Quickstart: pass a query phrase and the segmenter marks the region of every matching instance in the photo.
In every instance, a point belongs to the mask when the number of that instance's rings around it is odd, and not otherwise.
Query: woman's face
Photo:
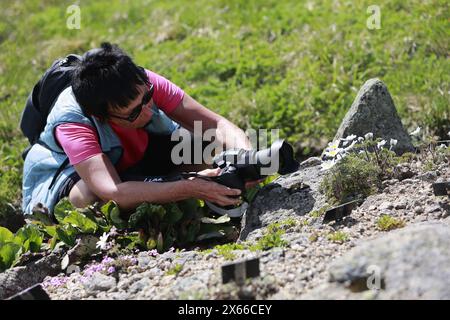
[[[151,107],[153,103],[152,93],[146,85],[140,85],[138,91],[139,89],[139,94],[126,108],[116,109],[111,109],[109,113],[109,121],[113,122],[118,125],[127,128],[143,128],[150,120],[153,114]]]

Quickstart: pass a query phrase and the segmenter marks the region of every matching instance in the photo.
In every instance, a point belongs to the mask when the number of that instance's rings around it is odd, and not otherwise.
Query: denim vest
[[[56,126],[63,123],[79,123],[94,126],[97,131],[102,152],[107,156],[114,165],[120,160],[123,151],[120,140],[107,122],[102,122],[92,117],[86,117],[83,113],[73,94],[72,88],[68,87],[60,94],[48,116],[46,126],[40,136],[39,143],[33,145],[26,157],[24,163],[22,187],[23,200],[22,207],[24,214],[31,214],[33,207],[40,202],[52,212],[56,204],[59,191],[63,183],[75,170],[73,166],[69,164],[55,177],[55,175],[66,160],[67,156],[56,140],[54,133]],[[181,125],[172,120],[154,104],[152,108],[153,114],[151,121],[145,128],[147,132],[155,134],[170,134]]]

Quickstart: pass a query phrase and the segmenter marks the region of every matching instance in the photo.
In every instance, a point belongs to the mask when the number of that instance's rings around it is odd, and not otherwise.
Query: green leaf
[[[28,224],[18,230],[15,235],[14,239],[14,243],[23,246],[23,252],[31,251],[32,252],[36,252],[40,251],[40,249],[44,236],[39,230],[37,226],[30,224]]]
[[[120,229],[128,228],[127,227],[127,222],[120,217],[120,210],[117,204],[113,201],[110,201],[101,207],[101,211],[105,216],[108,222],[113,225]]]
[[[11,267],[18,258],[21,252],[21,245],[11,242],[6,242],[8,243],[3,243],[0,247],[0,271],[2,272]]]
[[[183,212],[179,209],[178,205],[173,203],[171,203],[166,205],[166,212],[167,212],[163,219],[164,221],[165,222],[169,224],[174,224],[180,220],[183,216]]]
[[[150,220],[152,226],[155,227],[159,226],[159,222],[160,218],[158,217],[162,217],[165,215],[166,211],[163,206],[159,205],[154,205],[147,203],[143,203],[136,208],[136,212],[131,215],[129,219],[129,226],[136,229],[143,228],[147,232],[148,225]]]
[[[70,247],[73,247],[76,243],[75,239],[76,241],[77,230],[73,227],[70,225],[66,225],[62,226],[57,226],[56,229],[56,233],[59,239],[64,242],[64,243]]]
[[[150,250],[156,248],[157,244],[156,240],[152,238],[149,238],[147,241],[146,245],[148,250]]]
[[[196,238],[196,236],[200,230],[200,224],[196,223],[194,224],[190,224],[187,230],[186,241],[187,242],[189,243],[194,241]]]
[[[56,226],[46,226],[45,228],[45,232],[51,237],[55,237],[57,235],[56,230]]]
[[[76,210],[76,208],[72,205],[68,199],[69,198],[63,198],[63,199],[59,201],[54,210],[54,214],[56,218],[59,223],[63,223],[64,218],[68,215],[71,213],[69,212]]]
[[[183,213],[183,218],[188,220],[196,218],[199,214],[201,206],[201,204],[199,200],[192,198],[190,198],[177,202],[177,205],[179,208]]]
[[[6,228],[0,226],[0,244],[2,244],[8,242],[12,242],[14,238],[14,234],[9,230]]]
[[[82,213],[76,210],[73,210],[68,213],[64,219],[63,218],[62,224],[69,224],[75,227],[79,228],[82,233],[95,233],[97,229],[97,225],[95,222],[88,218]]]
[[[166,235],[163,242],[164,251],[167,251],[173,245],[175,241],[175,237],[173,237],[170,233]]]
[[[32,218],[30,219],[41,223],[45,226],[49,226],[54,224],[52,220],[47,215],[43,213],[38,211],[34,211],[30,216],[29,214],[29,218]]]
[[[208,217],[205,217],[201,218],[201,222],[203,223],[210,224],[220,224],[228,222],[231,220],[229,216],[227,215],[223,215],[216,219]]]

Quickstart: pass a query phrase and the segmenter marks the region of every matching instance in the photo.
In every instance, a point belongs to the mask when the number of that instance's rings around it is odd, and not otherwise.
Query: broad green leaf
[[[180,220],[183,216],[183,213],[176,204],[172,203],[166,205],[166,210],[167,212],[163,220],[169,224],[174,224]]]
[[[68,215],[71,213],[69,212],[76,210],[76,208],[72,205],[68,199],[69,198],[63,198],[63,199],[59,201],[54,210],[54,214],[59,223],[63,223],[64,218]]]
[[[187,199],[177,202],[177,204],[179,208],[183,213],[183,218],[186,219],[193,219],[197,217],[199,215],[201,206],[199,200],[192,198],[188,199]]]
[[[23,251],[25,252],[29,251],[36,252],[40,251],[40,249],[44,236],[39,230],[37,226],[30,224],[28,224],[18,230],[15,235],[14,239],[14,243],[23,246]]]
[[[3,243],[0,247],[0,271],[2,272],[11,267],[18,258],[18,254],[20,256],[21,246],[15,243],[11,242],[6,242],[8,243]]]
[[[45,228],[45,232],[51,237],[55,237],[56,235],[56,226],[46,226]]]
[[[69,224],[75,227],[79,228],[82,233],[95,233],[97,229],[97,225],[95,222],[88,218],[82,213],[76,210],[72,210],[72,211],[68,213],[64,219],[63,218],[62,224]]]
[[[14,234],[11,231],[6,228],[0,226],[0,244],[8,242],[12,242],[14,238]]]
[[[70,225],[66,225],[62,226],[58,226],[56,227],[56,231],[58,238],[70,247],[73,247],[76,243],[75,239],[76,241],[77,230],[73,227]]]
[[[227,215],[223,215],[216,219],[208,217],[205,217],[201,218],[201,222],[203,223],[210,224],[220,224],[225,223],[230,221],[230,217]]]
[[[137,207],[135,213],[132,214],[129,219],[129,226],[136,229],[143,228],[147,232],[148,227],[150,223],[154,227],[159,227],[160,216],[164,216],[166,210],[160,205],[154,205],[147,203],[143,203]]]
[[[111,228],[105,216],[98,216],[93,213],[89,208],[85,208],[80,210],[81,213],[85,214],[85,216],[97,224],[97,228],[100,229],[101,232],[109,232]]]
[[[127,227],[127,222],[120,217],[120,210],[116,203],[113,201],[109,201],[109,202],[102,206],[101,208],[101,212],[103,213],[110,224],[115,226],[120,229],[128,228]]]

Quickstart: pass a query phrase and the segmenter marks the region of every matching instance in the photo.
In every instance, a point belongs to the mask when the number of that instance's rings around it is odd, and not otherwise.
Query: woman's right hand
[[[241,201],[238,196],[241,194],[241,190],[237,189],[233,189],[215,182],[202,179],[198,177],[190,177],[189,180],[189,188],[191,188],[193,195],[193,197],[215,203],[221,206],[233,205],[237,205],[241,203]],[[220,175],[221,169],[219,168],[215,169],[208,169],[198,172],[199,175],[210,176],[208,177]]]

